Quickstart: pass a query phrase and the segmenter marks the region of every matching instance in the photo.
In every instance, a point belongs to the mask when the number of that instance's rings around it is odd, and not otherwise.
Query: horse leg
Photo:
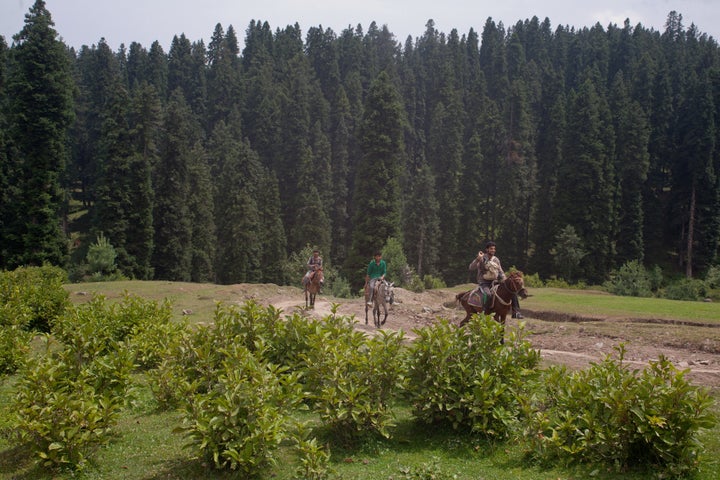
[[[498,312],[499,313],[496,313],[494,317],[495,321],[499,323],[501,326],[501,332],[500,345],[504,344],[505,325],[506,313],[502,314]]]
[[[383,304],[384,314],[383,320],[382,321],[380,325],[384,325],[388,316],[388,308],[386,304]]]
[[[305,294],[306,310],[309,306],[309,304],[308,291],[306,287],[304,292]]]

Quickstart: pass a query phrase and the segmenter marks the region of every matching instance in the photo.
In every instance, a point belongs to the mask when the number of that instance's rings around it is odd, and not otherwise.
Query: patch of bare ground
[[[696,384],[720,389],[720,329],[718,325],[676,320],[578,316],[554,312],[523,310],[524,320],[508,319],[508,327],[516,327],[519,321],[524,322],[526,331],[530,332],[528,339],[540,352],[545,364],[563,364],[572,369],[581,368],[604,359],[608,354],[617,357],[617,348],[624,344],[626,364],[640,368],[663,355],[681,370],[687,370],[687,378]],[[464,311],[455,301],[455,291],[442,289],[417,293],[396,287],[395,292],[396,302],[392,305],[384,329],[403,331],[408,341],[415,338],[414,329],[432,324],[440,318],[444,318],[456,324],[464,317]],[[355,316],[358,321],[357,328],[370,334],[376,331],[373,325],[372,313],[368,312],[369,323],[365,325],[365,306],[362,299],[341,299],[321,294],[317,297],[314,309],[306,309],[302,290],[291,288],[267,297],[260,291],[252,291],[252,297],[261,303],[275,306],[288,314],[296,311],[319,318],[331,314],[334,303],[338,314]]]

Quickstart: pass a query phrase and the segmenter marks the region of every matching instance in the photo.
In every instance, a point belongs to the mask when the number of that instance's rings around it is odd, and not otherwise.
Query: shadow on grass
[[[0,451],[0,477],[9,478],[16,480],[32,479],[43,478],[47,472],[37,465],[29,448],[23,445],[13,447]]]

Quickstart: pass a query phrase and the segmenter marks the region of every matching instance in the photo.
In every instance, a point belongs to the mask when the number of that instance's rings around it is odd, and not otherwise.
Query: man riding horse
[[[323,261],[319,254],[320,253],[318,249],[314,249],[312,255],[308,260],[306,265],[307,271],[305,275],[302,280],[302,285],[305,286],[310,283],[316,271],[322,268]],[[321,287],[324,282],[324,280],[321,280]]]
[[[502,281],[505,276],[500,260],[495,254],[496,250],[496,244],[490,240],[485,246],[485,251],[480,251],[475,259],[469,264],[469,271],[477,271],[478,292],[481,298],[481,302],[484,303],[491,297],[491,292],[493,285],[496,281]],[[523,317],[519,310],[519,301],[516,294],[512,296],[512,318],[522,319]]]
[[[367,305],[372,306],[373,299],[375,292],[377,280],[383,281],[387,272],[387,267],[386,262],[382,259],[382,255],[380,251],[376,251],[374,255],[374,259],[370,261],[367,270],[365,281],[369,291],[369,297],[367,297]]]

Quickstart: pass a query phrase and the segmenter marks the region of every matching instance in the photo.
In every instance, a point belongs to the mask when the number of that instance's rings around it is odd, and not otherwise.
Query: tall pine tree
[[[9,201],[5,202],[0,216],[6,220],[0,235],[3,250],[1,263],[4,268],[12,268],[22,265],[38,265],[47,262],[57,265],[65,264],[67,252],[67,237],[64,227],[66,192],[63,182],[68,159],[67,136],[73,117],[73,86],[68,53],[64,44],[58,40],[53,21],[44,1],[36,0],[25,18],[25,25],[14,38],[14,45],[10,53],[10,63],[7,80],[8,116],[8,139],[12,146],[7,160],[16,188],[11,191]]]

